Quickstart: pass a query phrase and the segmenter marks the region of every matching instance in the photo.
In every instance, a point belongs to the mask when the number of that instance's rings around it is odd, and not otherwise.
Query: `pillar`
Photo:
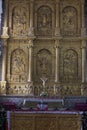
[[[86,27],[85,26],[85,16],[84,7],[85,3],[84,0],[82,0],[81,6],[82,10],[82,28]]]
[[[84,39],[82,42],[82,82],[83,84],[86,80],[86,41]]]
[[[4,11],[4,21],[3,28],[2,37],[6,36],[7,38],[8,36],[8,22],[7,24],[8,18],[8,0],[5,0],[5,1],[4,5],[5,3]]]
[[[55,31],[55,35],[60,36],[60,31],[59,18],[59,2],[60,1],[56,0],[56,24]]]
[[[86,34],[85,21],[85,11],[84,13],[85,8],[84,5],[85,7],[85,2],[86,1],[82,0],[81,4],[82,14],[82,22],[81,35],[83,36],[87,35]]]
[[[2,66],[2,81],[6,81],[6,63],[7,65],[6,61],[7,51],[7,40],[3,40],[4,44],[3,42],[3,53]]]
[[[4,11],[4,25],[2,26],[7,27],[8,14],[8,0],[5,0],[5,4]]]
[[[30,36],[34,35],[34,24],[33,26],[34,22],[33,24],[34,20],[33,17],[34,11],[33,13],[34,0],[31,0],[30,3],[30,22],[29,35]]]
[[[55,43],[55,51],[56,55],[55,66],[55,82],[58,83],[59,81],[59,40],[56,40]]]
[[[29,57],[28,55],[29,59],[28,61],[29,61],[28,74],[28,82],[32,82],[32,57],[33,45],[33,40],[29,40],[28,50],[29,54]]]

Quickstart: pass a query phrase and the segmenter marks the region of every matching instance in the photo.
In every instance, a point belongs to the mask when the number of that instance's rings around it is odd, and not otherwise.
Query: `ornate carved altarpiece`
[[[3,49],[2,72],[2,79],[0,83],[1,87],[0,88],[0,94],[21,95],[40,96],[40,94],[46,94],[49,96],[56,96],[60,97],[73,95],[77,96],[82,95],[87,95],[87,89],[85,76],[86,68],[86,41],[84,11],[84,4],[85,4],[84,0],[46,0],[5,0],[3,10],[4,17],[3,26],[3,31],[1,37],[3,44]]]

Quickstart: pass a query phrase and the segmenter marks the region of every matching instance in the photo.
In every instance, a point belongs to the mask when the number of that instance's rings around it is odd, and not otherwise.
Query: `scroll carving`
[[[52,12],[51,8],[50,8],[47,6],[43,6],[39,8],[37,12],[37,30],[38,34],[43,35],[51,35],[52,33]]]
[[[70,7],[65,7],[62,12],[62,31],[63,35],[75,35],[77,30],[77,10],[73,7],[72,7],[68,6]]]
[[[45,49],[43,49],[39,51],[37,55],[37,74],[42,77],[44,77],[45,75],[45,77],[50,75],[51,74],[52,66],[51,60],[52,62],[51,57],[52,59],[51,54],[48,50]]]
[[[64,79],[67,80],[71,80],[69,81],[74,80],[77,78],[77,67],[78,69],[77,63],[78,59],[77,54],[74,50],[70,49],[71,50],[66,51],[64,55]]]
[[[23,7],[16,7],[13,9],[12,16],[12,32],[13,36],[19,36],[24,35],[22,36],[26,35],[27,31],[27,18],[26,9]]]

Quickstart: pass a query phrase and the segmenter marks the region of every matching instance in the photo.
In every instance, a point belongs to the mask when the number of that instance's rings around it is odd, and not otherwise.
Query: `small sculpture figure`
[[[45,88],[45,84],[48,78],[39,78],[41,79],[43,83],[42,82],[43,85],[44,90]]]
[[[40,95],[41,96],[47,96],[48,94],[46,91],[46,85],[45,84],[48,78],[40,78],[42,81],[43,89]]]

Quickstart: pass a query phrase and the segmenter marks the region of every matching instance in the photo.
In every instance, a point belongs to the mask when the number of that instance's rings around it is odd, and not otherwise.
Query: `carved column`
[[[31,0],[30,3],[30,22],[29,35],[30,36],[34,35],[34,28],[33,21],[34,23],[33,15],[34,13],[33,12],[34,0]]]
[[[28,82],[32,82],[32,57],[33,45],[33,40],[29,40],[29,47],[28,45],[29,53],[29,57],[28,55],[29,59],[29,63],[28,76]]]
[[[55,50],[56,56],[55,69],[55,82],[58,83],[59,81],[59,40],[56,40],[55,43]]]
[[[86,41],[82,41],[82,82],[83,84],[86,80]]]
[[[60,1],[56,0],[56,24],[55,31],[55,35],[59,36],[60,34],[60,30],[59,25],[60,27],[59,22],[59,2]]]

